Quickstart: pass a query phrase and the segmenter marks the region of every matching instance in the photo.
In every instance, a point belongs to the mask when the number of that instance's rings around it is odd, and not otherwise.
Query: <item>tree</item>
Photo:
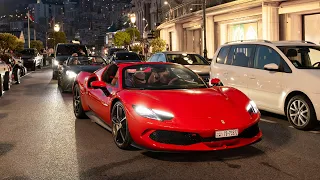
[[[130,35],[126,32],[121,31],[117,32],[114,36],[114,44],[117,46],[124,46],[129,44],[130,42]]]
[[[22,51],[24,49],[24,45],[25,43],[21,40],[18,39],[17,45],[14,50],[20,52],[18,51]]]
[[[126,31],[130,36],[130,41],[134,40],[134,36],[136,40],[139,40],[140,38],[140,33],[138,29],[136,28],[127,28]]]
[[[53,32],[55,33],[51,33],[50,32],[48,41],[47,44],[48,42],[48,47],[53,48],[59,43],[66,43],[67,41],[67,40],[66,36],[64,32]]]
[[[153,54],[154,53],[161,52],[165,50],[166,46],[166,42],[162,39],[160,38],[157,38],[153,39],[150,43],[150,44],[152,47]]]
[[[0,51],[3,55],[6,51],[11,50],[15,50],[18,44],[19,40],[17,37],[9,33],[0,33]]]
[[[42,48],[43,50],[43,45],[42,41],[36,40],[34,40],[30,42],[31,49],[32,48],[36,48],[39,52]]]
[[[142,52],[143,50],[143,49],[142,45],[135,44],[137,45],[133,45],[131,48],[132,51],[138,53],[138,52]]]

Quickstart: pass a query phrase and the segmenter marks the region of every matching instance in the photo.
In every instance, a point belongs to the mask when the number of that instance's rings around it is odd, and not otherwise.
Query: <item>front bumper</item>
[[[71,78],[65,77],[62,83],[63,83],[63,87],[65,91],[72,91],[72,88],[75,78]]]
[[[129,125],[129,130],[134,143],[133,145],[140,148],[147,149],[153,151],[210,151],[227,149],[236,148],[249,145],[258,142],[262,137],[262,133],[258,125],[258,120],[244,128],[239,128],[239,134],[237,137],[221,138],[218,139],[214,137],[214,129],[210,132],[204,130],[188,129],[179,128],[169,124],[162,124],[165,122],[155,122],[151,125],[150,122],[143,123],[135,118],[131,120],[127,118]]]

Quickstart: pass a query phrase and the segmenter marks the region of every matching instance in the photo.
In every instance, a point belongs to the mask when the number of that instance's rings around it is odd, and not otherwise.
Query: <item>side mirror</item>
[[[274,71],[278,71],[279,70],[279,66],[278,65],[274,63],[269,63],[271,64],[266,64],[264,67],[265,70]]]
[[[100,89],[107,95],[111,94],[110,93],[107,89],[106,86],[108,85],[103,81],[95,81],[91,82],[91,87],[95,89]]]
[[[220,79],[218,78],[213,78],[213,80],[212,78],[210,82],[211,86],[223,86],[223,85]]]

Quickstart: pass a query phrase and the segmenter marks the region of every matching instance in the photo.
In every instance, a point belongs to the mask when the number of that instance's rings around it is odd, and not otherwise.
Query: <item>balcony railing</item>
[[[202,10],[202,1],[204,0],[192,0],[188,2],[180,5],[175,6],[170,9],[169,6],[165,6],[161,11],[166,13],[162,13],[162,18],[161,16],[162,23],[176,19],[184,16],[191,13]],[[206,0],[206,8],[207,8],[219,5],[230,2],[235,1],[237,0]]]

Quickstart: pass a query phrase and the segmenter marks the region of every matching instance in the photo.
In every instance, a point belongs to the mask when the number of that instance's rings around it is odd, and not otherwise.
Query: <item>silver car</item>
[[[205,82],[209,82],[210,63],[203,57],[201,55],[194,53],[185,52],[177,51],[169,51],[165,52],[162,52],[156,53],[150,57],[147,61],[150,62],[168,62],[181,64],[187,67],[199,75]]]

